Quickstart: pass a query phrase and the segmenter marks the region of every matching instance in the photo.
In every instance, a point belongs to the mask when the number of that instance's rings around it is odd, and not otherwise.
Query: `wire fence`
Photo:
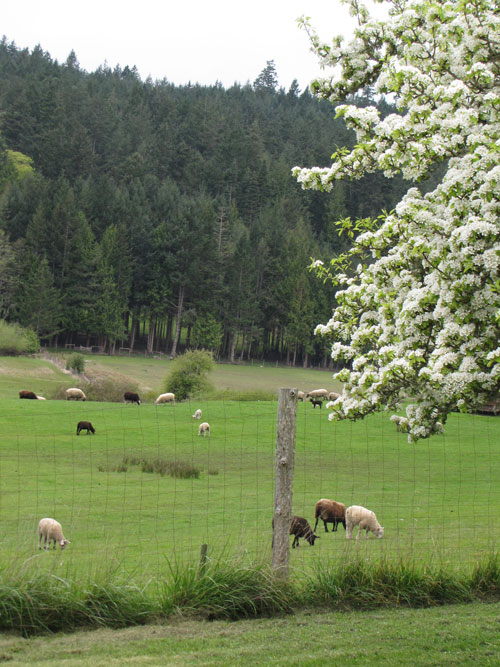
[[[56,562],[81,573],[115,569],[146,578],[162,574],[179,564],[198,562],[201,545],[208,544],[208,558],[272,561],[272,521],[274,508],[277,401],[199,401],[162,405],[5,399],[1,414],[0,463],[0,563],[31,561],[40,567]],[[443,435],[410,445],[405,434],[398,432],[386,413],[357,422],[329,423],[326,409],[299,402],[297,408],[292,514],[304,517],[314,529],[316,503],[321,497],[372,509],[385,530],[383,539],[347,540],[343,525],[326,533],[321,519],[315,529],[319,538],[312,548],[301,538],[299,548],[291,551],[291,566],[301,568],[325,558],[340,563],[360,555],[368,560],[409,558],[422,563],[439,562],[454,567],[469,564],[498,549],[500,493],[499,417],[451,414]],[[59,520],[70,546],[49,554],[38,551],[37,526],[42,516]],[[91,420],[96,434],[75,433],[79,420]],[[199,424],[210,422],[210,436],[198,435]],[[198,408],[202,410],[201,421],[191,417]]]

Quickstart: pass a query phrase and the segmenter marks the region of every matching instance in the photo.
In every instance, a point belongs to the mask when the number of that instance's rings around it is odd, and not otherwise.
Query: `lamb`
[[[164,393],[159,395],[155,400],[155,404],[158,405],[166,403],[171,402],[175,403],[175,394],[170,392],[166,393]]]
[[[315,408],[315,407],[319,405],[320,409],[322,408],[323,402],[321,399],[317,399],[311,398],[310,401],[313,406],[314,410]]]
[[[325,532],[328,532],[327,527],[327,523],[329,522],[333,524],[332,532],[337,531],[338,525],[340,522],[346,530],[346,506],[342,503],[323,498],[316,503],[315,510],[315,514],[316,522],[314,528],[315,532],[320,517],[324,524]]]
[[[390,419],[392,422],[396,424],[396,428],[398,432],[402,432],[407,433],[409,430],[409,422],[407,418],[405,417],[400,416],[396,415],[392,415]]]
[[[66,399],[69,400],[79,400],[86,401],[86,397],[84,393],[81,389],[77,388],[70,388],[66,390]]]
[[[354,505],[347,508],[346,513],[346,539],[352,539],[352,531],[354,526],[358,525],[359,528],[356,540],[358,540],[363,529],[366,531],[365,537],[368,538],[368,532],[370,531],[374,533],[379,539],[383,537],[384,529],[379,523],[374,512],[358,505]]]
[[[21,390],[19,393],[19,398],[22,399],[30,399],[35,400],[38,398],[36,394],[34,392],[26,390]]]
[[[303,403],[305,396],[305,392],[301,391],[298,391],[297,393],[297,397],[298,401],[302,401]]]
[[[340,397],[340,394],[336,392],[329,392],[328,397],[330,401],[334,401]]]
[[[77,423],[77,428],[76,435],[78,436],[82,430],[86,430],[88,436],[91,432],[93,434],[95,433],[95,429],[90,421],[81,421]]]
[[[130,392],[128,391],[124,393],[124,401],[127,402],[136,403],[140,406],[141,402],[139,395],[135,392]]]
[[[210,437],[210,427],[209,423],[205,422],[204,422],[199,425],[198,431],[198,435],[204,434],[203,435],[203,437],[206,437],[207,433]]]
[[[306,394],[306,398],[316,398],[314,399],[321,398],[325,398],[329,395],[326,389],[317,389],[311,391]]]
[[[294,535],[294,539],[292,543],[292,548],[299,547],[299,538],[301,537],[305,539],[309,542],[310,546],[314,546],[315,540],[321,537],[317,536],[311,528],[308,522],[305,518],[294,515],[291,519],[290,526],[289,535]],[[274,530],[274,519],[273,517],[272,525]],[[273,547],[274,545],[274,534],[273,536]]]
[[[70,541],[66,539],[63,535],[61,524],[52,518],[44,518],[40,520],[38,527],[38,531],[39,549],[42,549],[41,542],[44,537],[44,549],[49,551],[51,541],[54,541],[54,549],[56,549],[56,542],[59,544],[62,551]]]
[[[200,420],[202,415],[202,411],[201,409],[197,409],[193,415],[192,414],[192,418]]]

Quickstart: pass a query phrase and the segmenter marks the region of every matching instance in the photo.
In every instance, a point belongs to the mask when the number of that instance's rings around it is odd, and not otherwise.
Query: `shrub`
[[[215,368],[215,363],[210,352],[203,350],[195,350],[193,351],[188,351],[179,357],[173,362],[171,370],[165,380],[164,388],[166,392],[173,392],[176,396],[176,400],[184,400],[202,392],[206,392],[213,391],[213,385],[208,381],[207,374]]]
[[[85,368],[85,360],[82,354],[75,353],[68,356],[66,360],[66,370],[72,370],[80,374],[84,372]]]
[[[33,354],[39,351],[40,344],[37,334],[31,329],[22,328],[18,323],[8,323],[4,320],[0,320],[0,354],[7,355],[12,355]]]

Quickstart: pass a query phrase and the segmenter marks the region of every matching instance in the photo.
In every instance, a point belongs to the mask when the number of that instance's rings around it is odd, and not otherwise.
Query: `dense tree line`
[[[290,175],[293,165],[328,162],[333,146],[353,146],[353,137],[328,103],[318,100],[294,82],[288,91],[278,87],[274,65],[271,60],[253,82],[224,89],[220,84],[175,86],[167,81],[141,80],[135,69],[101,67],[91,74],[81,69],[74,53],[61,65],[39,47],[30,52],[2,39],[0,51],[0,317],[32,327],[47,344],[87,344],[113,351],[116,345],[175,354],[183,347],[208,347],[227,359],[265,358],[305,364],[325,359],[325,342],[314,338],[314,326],[329,317],[333,298],[332,286],[320,283],[308,269],[311,256],[329,258],[345,248],[332,224],[339,218],[375,215],[398,200],[406,188],[403,181],[370,174],[361,182],[340,182],[331,197],[302,190]],[[373,103],[368,90],[355,103]],[[384,101],[377,103],[383,114],[389,107]]]

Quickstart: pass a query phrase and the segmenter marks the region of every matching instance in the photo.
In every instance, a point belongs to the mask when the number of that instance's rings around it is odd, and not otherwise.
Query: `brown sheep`
[[[33,399],[37,401],[38,397],[34,392],[26,390],[21,390],[19,393],[19,398],[22,399]]]
[[[346,506],[342,503],[326,499],[321,499],[316,503],[315,510],[315,517],[316,521],[314,529],[315,531],[319,520],[321,518],[324,524],[325,532],[328,532],[327,527],[327,523],[329,522],[333,524],[332,532],[337,531],[338,525],[340,522],[346,530]]]
[[[91,432],[93,434],[95,433],[95,429],[90,421],[81,421],[77,423],[77,428],[76,435],[78,436],[82,430],[86,430],[88,436]]]
[[[124,398],[125,402],[137,403],[139,406],[141,402],[139,395],[135,392],[130,392],[128,391],[124,393]]]
[[[315,540],[320,538],[312,530],[309,524],[305,518],[294,515],[291,519],[290,526],[289,535],[294,535],[294,539],[292,543],[292,548],[299,547],[299,538],[301,537],[305,539],[309,542],[310,546],[314,546]],[[274,517],[272,521],[273,533],[274,531]],[[274,545],[274,533],[273,535],[273,547]]]

